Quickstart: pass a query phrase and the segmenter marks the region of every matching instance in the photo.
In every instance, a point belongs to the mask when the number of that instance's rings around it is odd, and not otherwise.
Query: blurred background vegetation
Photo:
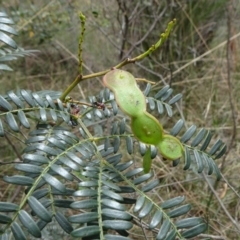
[[[239,54],[239,16],[240,4],[239,0],[115,0],[110,1],[104,0],[10,0],[1,2],[1,10],[7,12],[15,22],[19,35],[14,38],[18,45],[26,49],[35,49],[41,51],[33,56],[23,58],[9,64],[15,71],[1,73],[1,83],[0,94],[5,94],[8,90],[25,89],[36,91],[46,89],[62,91],[74,80],[78,72],[78,42],[80,31],[79,11],[83,12],[86,17],[86,30],[83,48],[84,74],[92,73],[110,68],[126,58],[136,56],[146,50],[159,39],[159,35],[164,31],[169,21],[176,17],[177,24],[168,40],[161,49],[142,61],[124,68],[130,71],[137,77],[145,78],[156,82],[155,90],[167,84],[171,85],[175,89],[175,93],[182,92],[183,99],[172,120],[165,117],[161,120],[165,128],[171,128],[177,119],[184,117],[187,125],[194,124],[200,128],[204,127],[212,130],[216,139],[220,138],[228,144],[228,153],[218,164],[226,178],[233,188],[231,190],[223,179],[219,184],[216,190],[220,199],[210,198],[211,192],[208,185],[194,171],[182,172],[178,168],[164,167],[156,161],[154,167],[156,176],[163,180],[158,192],[153,193],[158,197],[178,195],[182,194],[186,195],[197,211],[193,215],[206,217],[209,221],[210,226],[207,234],[220,237],[215,239],[240,239],[239,234],[227,216],[226,210],[236,221],[240,220],[239,199],[233,190],[239,191],[239,177],[240,165],[239,156],[238,115],[240,88],[239,80],[240,70],[238,62]],[[102,86],[100,77],[83,82],[72,94],[75,99],[85,99],[89,96],[98,93]],[[1,162],[6,162],[12,158],[13,139],[0,142]],[[0,199],[13,199],[13,189],[7,189],[0,181]],[[9,172],[12,168],[8,165],[0,171],[1,176]],[[219,200],[224,204],[226,212],[219,206]],[[165,191],[160,191],[163,186]]]

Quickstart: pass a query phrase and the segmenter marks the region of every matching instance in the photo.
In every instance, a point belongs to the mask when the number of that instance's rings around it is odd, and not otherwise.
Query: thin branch
[[[15,153],[21,162],[22,160],[23,162],[21,154],[19,153],[16,147],[9,138],[7,134],[5,134],[5,137],[7,141],[12,148]]]
[[[125,45],[127,41],[128,28],[129,24],[129,20],[127,12],[127,8],[125,2],[120,2],[120,0],[117,0],[117,1],[119,8],[123,14],[123,19],[124,19],[123,23],[121,27],[122,27],[122,42],[120,50],[119,58],[122,59],[124,52]]]
[[[227,40],[225,41],[224,41],[215,47],[207,51],[201,55],[193,59],[184,65],[180,67],[175,71],[171,74],[167,75],[162,81],[167,81],[165,80],[171,79],[171,77],[179,73],[186,68],[191,65],[197,62],[203,58],[204,57],[211,54],[213,52],[227,44]],[[240,37],[240,32],[236,34],[230,38],[230,42],[231,41],[239,37]],[[153,87],[156,88],[162,83],[160,82]]]
[[[159,40],[146,51],[143,53],[134,58],[128,59],[126,59],[112,68],[99,72],[83,76],[79,74],[75,79],[62,94],[60,98],[61,101],[64,101],[67,96],[81,81],[96,77],[102,76],[106,74],[106,73],[110,71],[114,68],[118,69],[130,63],[134,63],[143,59],[152,53],[162,45],[167,39],[172,29],[176,23],[176,19],[172,20],[174,21],[169,22],[167,28],[164,33],[161,34]]]
[[[239,232],[240,231],[240,227],[238,223],[233,219],[231,215],[228,211],[224,205],[222,201],[218,195],[218,194],[215,190],[208,178],[205,174],[204,172],[203,174],[202,174],[205,180],[208,184],[208,185],[218,202],[222,209],[225,213],[229,219],[236,228]]]
[[[227,49],[226,53],[227,65],[227,79],[228,89],[229,101],[231,110],[231,114],[233,126],[232,131],[232,136],[229,144],[228,149],[222,161],[221,171],[223,170],[225,166],[225,162],[227,155],[231,149],[235,141],[236,137],[237,129],[237,125],[236,121],[237,117],[236,116],[236,112],[234,104],[234,98],[232,93],[233,91],[231,78],[232,60],[231,44],[233,43],[233,40],[230,39],[232,30],[232,13],[233,15],[232,8],[232,1],[230,1],[230,3],[227,9],[227,24],[228,28],[227,41]]]
[[[128,57],[136,47],[137,46],[141,44],[148,36],[151,33],[155,27],[160,18],[164,15],[167,9],[167,8],[166,6],[154,21],[153,23],[144,36],[132,46],[130,50],[125,54],[124,58]]]

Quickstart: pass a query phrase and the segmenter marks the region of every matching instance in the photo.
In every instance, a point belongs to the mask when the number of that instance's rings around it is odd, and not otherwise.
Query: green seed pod
[[[183,155],[184,149],[182,144],[176,137],[169,135],[164,135],[162,139],[163,140],[158,143],[157,147],[162,156],[168,160],[175,160],[181,158]]]
[[[144,95],[138,87],[135,79],[133,75],[125,71],[117,69],[114,69],[106,74],[103,79],[104,85],[114,92],[115,98],[117,103],[121,109],[126,114],[131,117],[131,128],[134,135],[138,140],[146,144],[155,145],[163,157],[167,158],[169,160],[175,160],[181,158],[183,154],[184,150],[182,145],[180,141],[176,138],[170,135],[164,135],[162,127],[158,120],[146,111],[146,103]],[[144,172],[149,172],[151,165],[151,152],[149,147],[143,159]]]
[[[131,117],[136,117],[144,111],[146,110],[146,101],[144,96],[142,92],[138,87],[136,83],[136,81],[133,75],[126,71],[117,69],[114,69],[106,74],[103,78],[103,81],[104,85],[114,92],[115,98],[121,110]]]
[[[158,121],[157,119],[147,112],[142,112],[142,114],[137,117],[133,117],[131,123],[131,128],[136,138],[142,142],[148,144],[154,145],[158,145],[161,140],[162,140],[163,136],[163,130],[161,125]]]

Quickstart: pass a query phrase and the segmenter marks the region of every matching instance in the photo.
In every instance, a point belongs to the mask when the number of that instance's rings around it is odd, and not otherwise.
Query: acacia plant
[[[32,92],[28,89],[8,92],[0,97],[0,136],[3,138],[11,135],[24,145],[19,162],[14,164],[17,173],[10,176],[4,176],[2,181],[19,186],[24,186],[19,202],[0,202],[0,239],[14,239],[18,240],[40,238],[48,239],[51,232],[46,225],[59,227],[70,236],[85,239],[118,240],[133,239],[132,231],[143,228],[151,234],[153,239],[186,239],[196,237],[207,229],[207,225],[203,218],[187,215],[191,208],[190,204],[184,203],[185,197],[181,196],[157,201],[150,192],[160,185],[159,179],[154,176],[151,162],[157,156],[172,163],[173,167],[180,167],[179,163],[183,162],[183,170],[189,169],[193,164],[200,174],[206,169],[209,175],[215,173],[218,180],[221,176],[214,160],[221,157],[226,150],[226,146],[221,140],[211,143],[212,133],[204,128],[198,131],[195,125],[189,127],[181,137],[177,136],[183,128],[184,122],[181,118],[168,133],[157,118],[151,114],[158,112],[161,116],[165,111],[170,119],[173,115],[173,107],[182,98],[181,94],[173,95],[173,89],[169,86],[164,86],[159,90],[154,89],[154,83],[144,79],[145,91],[141,91],[137,81],[144,80],[135,77],[130,73],[120,69],[125,65],[141,60],[158,49],[168,37],[175,24],[175,20],[169,23],[165,32],[160,35],[159,41],[142,54],[132,59],[127,59],[108,70],[88,75],[82,75],[82,46],[84,38],[85,17],[80,14],[82,30],[79,42],[79,72],[75,80],[62,92],[51,90]],[[97,96],[89,96],[89,102],[71,98],[71,91],[83,81],[102,75],[104,87]],[[16,32],[8,25],[12,23],[5,13],[0,13],[0,40],[11,48],[18,48],[13,39],[7,35]],[[6,57],[11,51],[1,48],[1,60],[13,60]],[[130,160],[136,155],[140,156],[141,163]],[[9,70],[8,66],[1,64],[1,69]],[[92,127],[97,126],[98,132]],[[29,53],[23,50],[23,54]]]

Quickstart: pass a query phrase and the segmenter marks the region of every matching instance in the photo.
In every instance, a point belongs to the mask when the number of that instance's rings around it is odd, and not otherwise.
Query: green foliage
[[[9,36],[6,34],[11,34],[16,35],[17,33],[15,29],[9,26],[10,25],[14,23],[7,15],[6,13],[2,12],[0,12],[0,42],[2,42],[14,49],[14,50],[7,48],[1,48],[0,51],[0,70],[12,71],[12,67],[11,69],[7,64],[3,64],[2,62],[6,62],[14,60],[18,58],[18,57],[22,57],[30,55],[35,52],[37,52],[38,51],[30,50],[25,50],[21,48],[18,48],[16,42]]]
[[[85,239],[132,239],[131,232],[133,227],[139,228],[143,226],[154,234],[156,239],[186,239],[195,237],[206,230],[207,226],[203,218],[188,216],[192,206],[185,202],[185,196],[179,196],[159,201],[152,199],[149,193],[158,187],[160,182],[152,172],[144,173],[146,169],[150,170],[149,162],[158,156],[155,146],[145,144],[136,139],[129,129],[128,116],[119,110],[114,94],[107,88],[101,91],[97,96],[90,97],[90,102],[83,103],[68,97],[62,98],[63,94],[55,91],[47,91],[33,92],[29,90],[10,91],[5,95],[0,97],[0,137],[11,135],[19,139],[26,137],[22,151],[22,162],[14,164],[17,174],[2,177],[6,183],[23,186],[25,190],[21,199],[18,203],[0,202],[0,233],[1,239],[8,239],[13,235],[15,240],[29,239],[29,236],[40,238],[45,227],[53,222],[57,223],[62,230],[73,237]],[[211,145],[212,135],[210,131],[203,129],[196,133],[197,128],[193,125],[182,134],[179,140],[184,147],[184,157],[173,161],[173,167],[177,167],[180,162],[184,163],[183,170],[189,170],[191,166],[196,166],[197,172],[202,173],[205,168],[210,176],[214,171],[219,180],[220,174],[214,160],[222,156],[226,150],[226,146],[220,139]],[[173,106],[182,98],[181,94],[172,95],[173,89],[169,86],[165,86],[156,93],[151,92],[151,85],[147,84],[146,89],[142,92],[152,113],[156,112],[161,115],[166,111],[169,118],[173,116]],[[185,122],[180,119],[170,131],[170,135],[176,137],[180,134]],[[135,166],[134,161],[128,159],[138,155],[145,160],[144,168]],[[109,123],[111,127],[109,132]]]

